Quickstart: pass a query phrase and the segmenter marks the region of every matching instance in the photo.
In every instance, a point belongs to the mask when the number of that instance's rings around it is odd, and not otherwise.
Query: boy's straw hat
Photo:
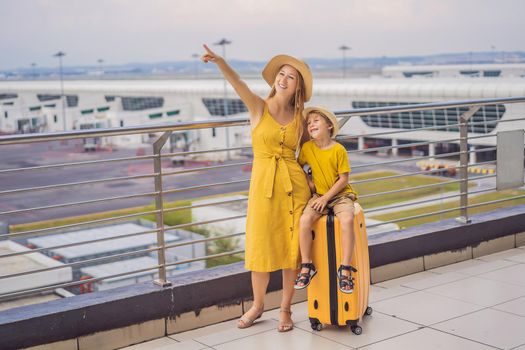
[[[298,71],[299,71],[303,79],[305,87],[305,101],[307,101],[311,98],[312,94],[312,75],[309,66],[303,61],[292,56],[286,55],[277,55],[270,60],[262,71],[262,75],[265,81],[271,86],[273,86],[276,76],[278,72],[283,65],[289,65],[293,67]]]
[[[335,138],[339,131],[339,125],[336,117],[331,111],[326,108],[319,106],[310,106],[312,107],[308,107],[303,110],[303,117],[306,119],[309,114],[313,112],[319,112],[329,119],[331,123],[333,126],[332,138]]]

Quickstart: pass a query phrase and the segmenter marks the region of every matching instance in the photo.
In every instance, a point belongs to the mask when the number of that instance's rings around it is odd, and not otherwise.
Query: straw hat
[[[305,101],[307,101],[311,98],[312,94],[312,75],[309,67],[306,63],[301,60],[291,56],[287,55],[277,55],[270,60],[262,71],[262,75],[265,81],[271,86],[273,86],[276,76],[278,72],[283,65],[289,65],[293,67],[298,71],[299,71],[303,79],[305,87]]]
[[[303,118],[305,118],[306,119],[308,115],[312,112],[319,112],[322,114],[330,120],[333,127],[332,138],[335,138],[339,131],[339,125],[336,117],[332,112],[325,108],[320,106],[310,106],[312,107],[308,107],[303,110]]]

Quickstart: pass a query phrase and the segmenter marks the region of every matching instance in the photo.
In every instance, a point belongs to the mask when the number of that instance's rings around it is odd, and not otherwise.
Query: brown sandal
[[[237,326],[239,329],[243,329],[251,327],[257,319],[259,319],[262,315],[264,311],[264,305],[262,305],[261,308],[256,308],[257,311],[257,313],[253,319],[249,317],[245,314],[239,318],[237,322]]]
[[[292,330],[294,326],[293,321],[291,322],[293,323],[286,323],[282,321],[280,321],[278,327],[278,332],[287,332]],[[287,313],[291,316],[292,315],[292,311],[290,309],[280,308],[280,313]]]

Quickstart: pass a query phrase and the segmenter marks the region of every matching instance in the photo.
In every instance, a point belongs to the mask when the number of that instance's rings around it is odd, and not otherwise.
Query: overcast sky
[[[359,57],[380,56],[421,55],[452,52],[489,51],[494,47],[496,51],[525,50],[524,30],[525,1],[521,0],[232,0],[0,0],[0,70],[18,67],[29,67],[32,61],[41,67],[55,67],[58,61],[51,56],[59,50],[66,52],[64,65],[96,65],[98,59],[104,59],[107,65],[134,62],[154,62],[191,59],[193,53],[201,53],[201,43],[213,43],[224,37],[233,42],[227,48],[227,58],[265,61],[274,54],[287,53],[302,57],[336,58],[342,55],[338,49],[343,43],[353,49],[346,55]]]

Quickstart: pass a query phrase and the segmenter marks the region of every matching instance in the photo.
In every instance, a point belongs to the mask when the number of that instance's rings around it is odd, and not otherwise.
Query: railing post
[[[468,163],[469,159],[468,146],[468,120],[479,110],[480,106],[471,106],[469,110],[462,114],[459,119],[460,143],[460,167],[459,171],[460,181],[460,217],[456,218],[456,220],[462,223],[470,223],[471,221],[468,216]]]
[[[165,257],[164,222],[163,190],[162,181],[162,175],[161,152],[162,148],[168,139],[172,132],[171,131],[165,132],[154,142],[153,147],[154,156],[155,190],[157,193],[155,197],[155,206],[157,211],[156,215],[157,237],[157,247],[161,249],[157,250],[159,269],[159,279],[153,281],[154,283],[163,287],[170,286],[172,282],[168,282],[166,278],[166,261]]]

